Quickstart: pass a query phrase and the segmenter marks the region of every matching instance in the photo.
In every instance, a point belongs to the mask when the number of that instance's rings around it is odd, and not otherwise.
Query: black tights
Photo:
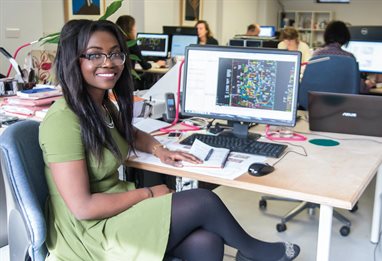
[[[258,240],[248,235],[235,219],[221,200],[216,194],[208,190],[200,189],[196,189],[179,192],[173,194],[172,203],[170,233],[166,254],[189,261],[219,261],[223,260],[224,250],[224,243],[239,250],[246,256],[258,260],[276,260],[282,257],[284,253],[284,245],[281,243],[269,243]]]

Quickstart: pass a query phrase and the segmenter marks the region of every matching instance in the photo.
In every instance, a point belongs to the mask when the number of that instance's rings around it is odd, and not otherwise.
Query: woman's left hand
[[[178,151],[171,151],[166,148],[160,147],[162,148],[158,148],[155,154],[163,163],[171,165],[177,167],[183,167],[182,161],[185,161],[196,164],[200,164],[204,161],[202,161],[193,155],[186,152]]]

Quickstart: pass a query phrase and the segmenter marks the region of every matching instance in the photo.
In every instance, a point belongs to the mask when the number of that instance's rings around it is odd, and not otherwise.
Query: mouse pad
[[[328,139],[313,139],[309,140],[309,142],[315,145],[322,146],[336,146],[340,144],[339,142],[334,140]]]

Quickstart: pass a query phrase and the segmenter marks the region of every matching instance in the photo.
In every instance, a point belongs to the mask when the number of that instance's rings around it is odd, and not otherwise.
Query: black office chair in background
[[[356,60],[351,57],[333,55],[329,56],[325,55],[326,56],[316,56],[310,60],[322,59],[322,61],[314,63],[308,64],[305,69],[303,77],[300,85],[298,101],[299,109],[307,110],[308,106],[308,92],[311,91],[330,92],[339,93],[358,94],[360,91],[360,74]],[[286,223],[292,219],[297,215],[306,209],[309,211],[309,214],[313,215],[315,209],[319,207],[319,205],[314,203],[306,202],[285,198],[266,196],[262,196],[259,205],[260,209],[265,210],[267,207],[267,200],[281,200],[286,201],[301,202],[299,205],[290,211],[281,218],[281,222],[276,225],[277,232],[284,232],[287,228]],[[350,233],[351,221],[334,209],[333,214],[334,217],[344,224],[340,229],[340,233],[342,236],[346,236]],[[355,212],[358,208],[357,203],[350,212]]]

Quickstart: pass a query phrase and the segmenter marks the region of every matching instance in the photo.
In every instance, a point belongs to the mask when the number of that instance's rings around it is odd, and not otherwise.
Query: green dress
[[[59,260],[72,261],[79,260],[98,261],[102,260],[149,261],[162,260],[167,244],[169,231],[171,210],[171,193],[165,196],[144,200],[121,213],[109,218],[98,220],[77,220],[70,211],[59,194],[52,178],[48,163],[87,159],[89,178],[91,193],[101,192],[108,193],[121,192],[134,189],[133,184],[118,180],[118,171],[119,163],[108,149],[104,149],[104,159],[99,165],[92,156],[86,156],[81,138],[79,121],[77,117],[69,108],[64,99],[60,99],[52,106],[40,126],[40,145],[42,149],[45,163],[45,174],[49,190],[50,197],[47,203],[46,215],[48,233],[46,242],[50,255],[46,260]],[[112,136],[123,155],[127,155],[128,151],[127,143],[119,134],[115,128],[111,129]]]

